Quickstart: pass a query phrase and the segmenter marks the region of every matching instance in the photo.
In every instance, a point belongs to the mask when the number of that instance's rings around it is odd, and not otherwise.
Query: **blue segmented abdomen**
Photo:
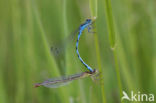
[[[87,27],[82,27],[82,29],[80,25],[80,29],[78,34],[78,38],[76,44],[76,50],[78,57],[84,66],[91,72],[93,72],[93,69],[84,62],[79,53],[78,48],[79,40],[82,33],[82,31]]]

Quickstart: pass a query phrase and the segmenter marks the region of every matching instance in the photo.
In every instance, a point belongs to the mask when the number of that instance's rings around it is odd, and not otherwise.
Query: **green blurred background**
[[[119,103],[121,102],[122,90],[126,91],[129,95],[132,90],[136,93],[140,92],[147,94],[156,94],[156,16],[156,0],[112,0],[110,3],[110,0],[0,0],[0,103]],[[71,33],[78,28],[78,26],[88,18],[92,18],[93,16],[97,16],[96,22],[94,25],[94,31],[97,33],[91,34],[86,31],[83,34],[80,41],[79,50],[82,57],[91,67],[99,69],[102,78],[100,83],[93,82],[90,78],[74,81],[68,85],[56,89],[43,87],[34,88],[34,84],[43,81],[48,78],[56,77],[78,73],[87,70],[78,59],[75,50],[75,42],[70,42],[69,38]],[[59,48],[59,54],[55,56],[50,52],[50,46],[55,46]],[[66,41],[69,46],[64,45]],[[122,102],[129,103],[127,100]]]

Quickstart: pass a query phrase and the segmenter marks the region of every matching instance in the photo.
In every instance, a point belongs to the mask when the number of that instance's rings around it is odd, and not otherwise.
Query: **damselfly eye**
[[[85,21],[90,22],[91,22],[91,19],[88,19]]]

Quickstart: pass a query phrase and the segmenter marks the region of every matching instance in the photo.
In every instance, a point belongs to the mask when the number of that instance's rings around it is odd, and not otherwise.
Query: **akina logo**
[[[128,95],[124,90],[123,93],[123,97],[120,99],[123,100],[134,101],[138,101],[143,102],[144,101],[153,102],[154,100],[154,94],[150,93],[152,94],[148,94],[142,93],[139,91],[136,93],[135,94],[132,90],[130,93],[130,95]]]

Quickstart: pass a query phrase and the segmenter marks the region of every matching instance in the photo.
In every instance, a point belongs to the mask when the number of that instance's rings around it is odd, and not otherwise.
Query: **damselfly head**
[[[100,83],[103,79],[104,78],[100,75],[102,75],[101,72],[98,71],[98,69],[94,69],[94,72],[91,76],[92,80],[96,83]]]
[[[88,24],[92,22],[92,20],[90,19],[86,19],[86,24]]]
[[[94,75],[99,73],[100,72],[96,69],[92,70],[94,71],[87,71],[88,74]]]
[[[96,19],[96,17],[92,17],[91,19],[86,19],[86,20],[85,24],[89,24],[89,25],[94,23]]]
[[[94,69],[93,72],[96,73],[94,74],[99,73],[98,69]]]

